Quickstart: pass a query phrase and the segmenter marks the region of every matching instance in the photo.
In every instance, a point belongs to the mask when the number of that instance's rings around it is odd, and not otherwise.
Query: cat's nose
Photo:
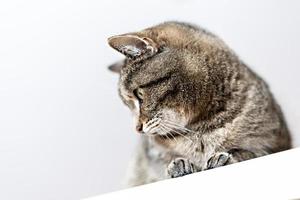
[[[139,133],[144,133],[143,130],[143,124],[142,123],[138,123],[136,127],[136,131]]]

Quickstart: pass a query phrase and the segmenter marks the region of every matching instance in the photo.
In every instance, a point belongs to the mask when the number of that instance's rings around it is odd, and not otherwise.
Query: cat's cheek
[[[165,109],[162,111],[163,119],[164,119],[170,122],[175,123],[179,125],[183,126],[187,125],[188,121],[188,120],[185,115],[184,116],[181,112],[175,111],[171,109]]]

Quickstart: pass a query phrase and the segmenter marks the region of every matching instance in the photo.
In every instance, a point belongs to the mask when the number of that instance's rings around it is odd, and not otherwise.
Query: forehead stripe
[[[168,75],[163,76],[156,79],[152,80],[147,83],[140,85],[139,87],[143,88],[150,87],[157,84],[164,82],[170,79],[171,77],[172,76],[168,74]]]

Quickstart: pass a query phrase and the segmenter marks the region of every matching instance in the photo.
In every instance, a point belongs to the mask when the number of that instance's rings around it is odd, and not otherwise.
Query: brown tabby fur
[[[130,172],[127,183],[130,186],[143,184],[171,177],[176,177],[241,161],[288,149],[291,147],[291,139],[282,113],[269,90],[267,84],[244,64],[224,42],[209,32],[190,24],[174,22],[167,22],[138,32],[115,36],[109,39],[109,45],[126,56],[125,60],[109,67],[120,74],[119,89],[120,95],[125,104],[132,110],[136,119],[137,131],[141,132],[141,140],[135,158],[131,163]]]

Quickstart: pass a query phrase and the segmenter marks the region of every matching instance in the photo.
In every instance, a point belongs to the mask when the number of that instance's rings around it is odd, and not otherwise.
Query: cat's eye
[[[135,89],[133,92],[136,98],[141,102],[142,102],[144,97],[144,93],[142,89],[138,88],[139,89]]]

